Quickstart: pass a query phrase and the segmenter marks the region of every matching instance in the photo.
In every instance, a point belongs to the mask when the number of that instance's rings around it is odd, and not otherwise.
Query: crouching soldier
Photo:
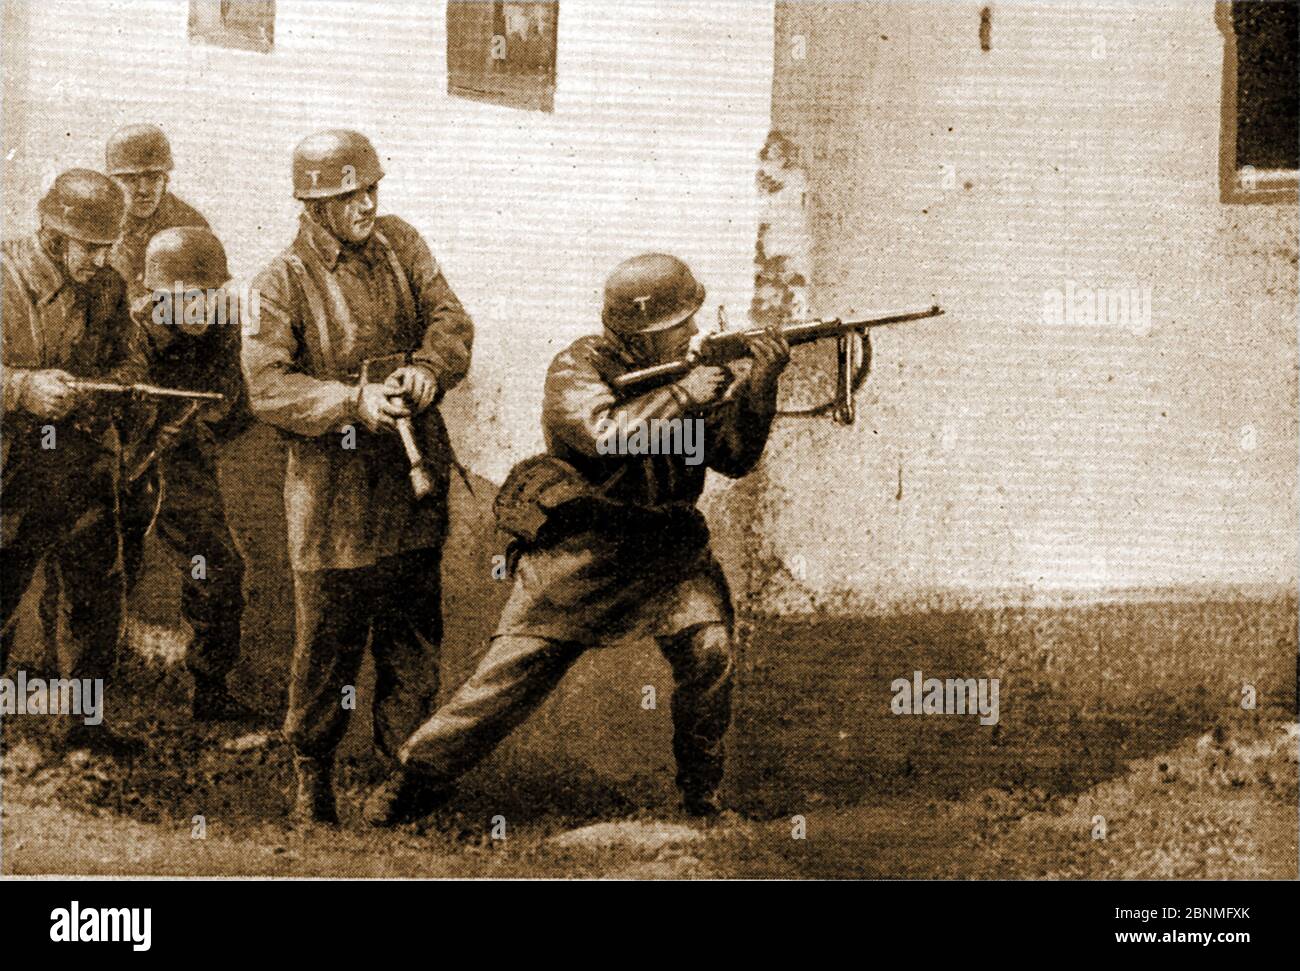
[[[431,710],[438,686],[438,653],[442,633],[440,560],[447,524],[446,498],[452,455],[437,403],[464,377],[470,363],[472,324],[416,229],[395,216],[377,216],[378,182],[384,175],[372,143],[354,131],[325,131],[299,143],[293,157],[294,193],[306,205],[296,240],[253,281],[260,299],[260,318],[243,337],[242,360],[254,414],[282,430],[289,442],[285,492],[290,563],[294,574],[296,628],[285,733],[294,750],[297,779],[295,814],[302,821],[332,822],[337,818],[330,774],[335,750],[344,734],[365,646],[369,638],[376,668],[373,720],[376,747],[389,757]],[[411,420],[433,484],[429,496],[417,502],[408,479],[408,461],[396,429],[400,420]],[[384,380],[357,382],[368,359],[396,356],[405,361]]]
[[[678,382],[628,399],[615,392],[610,382],[629,371],[686,356],[704,291],[684,263],[670,256],[650,253],[617,266],[606,283],[602,335],[581,338],[553,360],[545,383],[543,425],[548,453],[515,467],[497,499],[498,524],[514,536],[517,581],[486,655],[468,682],[405,742],[398,755],[409,776],[380,785],[367,799],[366,818],[374,824],[392,824],[421,815],[447,796],[453,783],[537,707],[585,649],[631,634],[654,635],[674,674],[672,713],[678,785],[688,814],[711,815],[719,809],[716,793],[723,775],[723,741],[730,720],[732,607],[723,573],[710,551],[707,526],[696,508],[708,467],[734,479],[749,472],[761,457],[775,411],[778,380],[790,354],[780,334],[765,333],[751,342],[752,371],[734,387],[729,369],[698,365]],[[656,419],[702,428],[702,454],[620,454],[613,434],[619,428],[654,432]]]
[[[3,242],[3,306],[0,316],[3,351],[3,501],[0,577],[0,670],[4,666],[20,603],[43,556],[56,559],[66,588],[58,631],[68,639],[59,645],[62,674],[69,678],[109,678],[117,655],[124,601],[117,506],[121,441],[111,400],[77,390],[77,378],[132,383],[143,381],[148,367],[143,337],[129,312],[124,281],[106,262],[126,206],[122,192],[106,175],[76,168],[59,175],[39,204],[39,229],[32,237]],[[62,742],[114,754],[127,747],[103,725],[91,726],[74,717]]]
[[[153,418],[153,433],[141,437],[145,456],[154,456],[162,493],[139,485],[153,478],[148,472],[124,490],[123,555],[129,594],[143,572],[145,537],[151,525],[171,553],[181,574],[181,617],[192,629],[185,662],[193,678],[192,714],[198,720],[235,720],[253,714],[229,696],[225,680],[239,657],[244,564],[229,527],[217,475],[217,447],[243,430],[250,422],[239,363],[240,311],[235,292],[225,289],[230,280],[224,247],[208,229],[192,227],[166,229],[154,236],[146,249],[142,281],[147,293],[131,309],[148,342],[151,383],[181,390],[217,392],[226,397],[221,407],[166,403]]]

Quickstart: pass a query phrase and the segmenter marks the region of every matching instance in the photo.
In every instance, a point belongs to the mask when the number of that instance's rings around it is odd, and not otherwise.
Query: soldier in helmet
[[[147,339],[150,361],[149,380],[158,385],[225,392],[228,404],[222,421],[194,423],[178,443],[165,415],[155,415],[139,406],[127,415],[130,425],[145,427],[137,439],[144,447],[155,443],[166,456],[133,482],[123,482],[120,502],[125,579],[129,595],[143,575],[145,536],[156,524],[159,536],[183,563],[181,614],[193,631],[185,659],[194,679],[192,714],[199,720],[231,720],[251,714],[230,698],[225,681],[239,654],[243,563],[228,528],[215,474],[216,446],[243,431],[249,419],[238,369],[238,321],[223,319],[228,326],[191,326],[183,320],[154,322],[154,310],[169,307],[179,285],[181,293],[214,290],[224,302],[228,276],[224,250],[201,214],[166,190],[173,162],[169,143],[161,130],[151,125],[130,125],[114,131],[106,146],[107,171],[124,193],[126,208],[120,234],[108,257],[128,286],[128,302]],[[56,559],[47,559],[40,611],[48,655],[56,639],[59,596],[63,586]],[[194,300],[175,309],[200,312]],[[195,568],[193,556],[205,557],[202,570]],[[215,319],[216,304],[200,311]]]
[[[110,403],[76,391],[73,378],[137,382],[145,378],[147,363],[143,336],[129,314],[124,281],[106,264],[126,206],[122,192],[107,175],[76,168],[59,175],[39,204],[39,228],[33,236],[3,242],[3,446],[3,568],[0,572],[0,669],[4,665],[19,604],[42,557],[56,558],[66,584],[62,626],[71,642],[65,646],[63,672],[69,678],[107,678],[116,658],[123,607],[116,500],[120,439]],[[66,739],[69,743],[117,752],[120,741],[101,725],[96,728],[72,718]],[[92,525],[74,529],[84,516]]]
[[[244,564],[228,525],[216,471],[217,447],[246,428],[250,420],[239,365],[240,311],[236,293],[226,289],[230,280],[224,248],[215,235],[205,228],[187,226],[165,229],[153,237],[146,248],[142,281],[147,293],[131,309],[147,340],[150,382],[177,389],[220,392],[226,404],[182,425],[177,424],[188,405],[166,405],[153,419],[154,432],[141,436],[141,445],[160,457],[141,480],[153,488],[129,484],[123,499],[123,551],[128,593],[142,576],[145,538],[151,524],[175,558],[181,577],[181,615],[193,631],[185,662],[193,678],[192,715],[199,720],[234,720],[252,714],[229,695],[225,681],[239,656]]]
[[[208,227],[208,222],[200,213],[170,192],[168,186],[173,160],[170,145],[164,133],[154,125],[137,124],[121,127],[111,135],[106,145],[106,172],[118,183],[126,197],[127,205],[120,236],[111,253],[112,264],[127,282],[129,301],[133,304],[147,292],[143,280],[145,250],[151,238],[164,229],[182,226]]]
[[[676,680],[672,708],[678,784],[687,813],[708,816],[719,810],[716,792],[723,774],[723,739],[730,720],[732,607],[723,573],[710,552],[707,527],[696,508],[708,468],[733,478],[747,474],[761,457],[775,412],[778,381],[790,352],[778,331],[766,332],[751,342],[752,370],[740,380],[726,367],[696,366],[676,383],[623,400],[610,383],[628,371],[686,357],[705,292],[682,261],[666,254],[647,254],[625,261],[612,272],[605,287],[602,334],[581,338],[554,358],[546,378],[542,422],[549,455],[521,464],[502,487],[502,498],[515,494],[512,482],[524,467],[536,464],[550,476],[560,468],[571,481],[547,479],[532,500],[549,520],[526,539],[516,532],[517,580],[490,646],[474,674],[400,749],[399,758],[408,771],[423,778],[423,798],[412,798],[391,781],[376,789],[367,800],[367,818],[374,823],[393,823],[416,816],[450,793],[451,785],[535,709],[585,649],[631,634],[653,634]],[[618,454],[607,437],[611,428],[646,426],[652,419],[701,421],[704,437],[701,462],[683,454]],[[559,503],[561,494],[582,497],[581,502]]]
[[[109,263],[126,282],[128,306],[134,307],[150,294],[144,282],[145,250],[151,238],[164,229],[181,226],[209,227],[203,216],[168,190],[169,174],[173,167],[172,151],[164,133],[154,125],[140,124],[121,127],[112,134],[106,143],[106,170],[122,192],[127,203],[118,236],[109,254]],[[139,575],[142,561],[135,553],[142,548],[144,532],[150,524],[160,486],[156,468],[134,483],[123,483],[122,505],[127,553],[135,572],[127,571],[127,585],[132,588]],[[45,565],[45,583],[39,607],[48,657],[54,650],[61,584],[57,562],[50,558]],[[138,408],[126,415],[129,424],[136,425],[148,420],[145,410]]]
[[[331,780],[334,753],[348,725],[343,691],[355,683],[368,639],[376,667],[373,721],[376,747],[389,757],[431,709],[438,685],[438,651],[442,635],[440,564],[447,523],[446,496],[453,457],[438,405],[444,393],[463,380],[470,362],[473,326],[418,231],[394,215],[377,215],[378,184],[384,173],[371,142],[354,131],[332,130],[306,137],[293,151],[293,194],[305,204],[297,237],[253,282],[260,298],[260,319],[244,333],[242,359],[252,409],[257,416],[280,429],[289,443],[285,488],[290,563],[294,574],[296,629],[285,733],[294,750],[298,783],[294,814],[302,821],[332,822],[337,818]],[[432,494],[417,502],[407,475],[408,464],[396,431],[398,419],[411,420],[434,479]],[[385,379],[360,382],[356,379],[367,359],[395,356],[404,362]]]

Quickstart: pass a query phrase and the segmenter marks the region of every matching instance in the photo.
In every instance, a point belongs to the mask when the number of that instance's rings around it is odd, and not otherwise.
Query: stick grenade
[[[417,440],[411,418],[395,418],[395,425],[409,464],[409,476],[415,498],[421,501],[433,491],[433,480],[427,468]],[[362,385],[369,383],[372,370],[376,370],[387,364],[406,364],[406,355],[390,355],[384,358],[367,359],[363,362],[360,374],[360,381]],[[393,395],[389,397],[403,399],[404,395]]]
[[[420,501],[433,491],[433,481],[426,467],[424,458],[417,444],[411,418],[396,418],[395,424],[410,465],[409,475],[415,498]]]

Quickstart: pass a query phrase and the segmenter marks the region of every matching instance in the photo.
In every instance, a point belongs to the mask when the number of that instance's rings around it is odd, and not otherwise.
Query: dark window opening
[[[1300,65],[1297,58],[1298,35],[1300,31],[1300,4],[1297,0],[1260,2],[1233,2],[1232,16],[1237,42],[1237,165],[1269,169],[1300,169]]]
[[[268,52],[272,51],[274,40],[275,0],[190,0],[188,24],[188,34],[191,41],[229,48]]]
[[[1295,199],[1300,153],[1300,0],[1236,0],[1218,5],[1220,26],[1225,36],[1221,155],[1221,187],[1225,202],[1288,201]]]
[[[514,2],[471,0],[449,0],[447,8],[447,54],[449,94],[511,107],[548,112],[553,111],[556,74],[558,0],[534,0],[530,2]]]

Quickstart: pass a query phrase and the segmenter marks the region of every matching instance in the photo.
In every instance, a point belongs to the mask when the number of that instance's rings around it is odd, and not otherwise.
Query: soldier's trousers
[[[181,577],[180,614],[193,633],[184,661],[196,680],[223,681],[238,660],[244,600],[242,590],[244,563],[229,527],[212,451],[190,435],[161,459],[162,500],[154,526],[157,536],[169,552]],[[124,501],[123,555],[128,591],[133,590],[143,573],[145,543],[155,499],[152,493],[138,482]]]
[[[514,635],[498,635],[470,679],[402,745],[398,759],[437,785],[447,785],[487,756],[500,741],[536,709],[586,649],[585,645]],[[725,624],[707,623],[656,641],[673,672],[675,687],[672,700],[673,746],[677,764],[677,785],[685,794],[708,795],[717,789],[724,771],[724,737],[730,722],[733,663],[730,632]]]
[[[38,473],[42,460],[37,458],[4,476],[3,546],[0,561],[0,670],[4,670],[17,622],[18,608],[41,560],[48,557],[57,562],[63,579],[64,595],[57,616],[60,647],[60,673],[66,678],[107,678],[117,658],[124,603],[114,476],[91,467],[50,477]]]
[[[284,734],[299,755],[328,759],[345,735],[352,706],[363,703],[356,685],[368,639],[377,673],[371,705],[375,746],[383,754],[394,758],[398,747],[432,711],[438,688],[438,653],[442,637],[440,549],[426,549],[394,555],[366,568],[294,572],[296,632]]]
[[[127,593],[134,590],[143,573],[146,537],[152,524],[181,574],[181,617],[193,631],[184,663],[198,681],[223,682],[238,660],[244,599],[242,592],[244,564],[227,521],[213,454],[191,437],[164,456],[157,474],[149,472],[124,490],[122,505],[122,547]],[[49,655],[53,645],[61,584],[59,561],[49,558],[45,570],[45,590],[39,605]],[[159,477],[164,496],[158,505]]]

